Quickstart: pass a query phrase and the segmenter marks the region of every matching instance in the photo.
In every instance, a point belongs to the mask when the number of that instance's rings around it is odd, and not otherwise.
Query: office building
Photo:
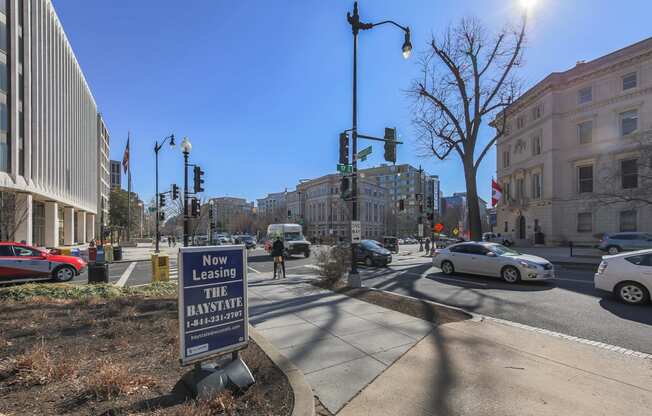
[[[498,206],[496,231],[509,235],[521,244],[535,243],[551,245],[573,243],[593,245],[601,233],[625,231],[652,231],[652,205],[638,201],[642,195],[649,195],[652,145],[652,37],[588,62],[580,62],[568,71],[552,73],[528,90],[506,110],[506,134],[497,141],[497,175],[503,189],[503,197]],[[493,124],[501,129],[503,119],[500,114]]]
[[[208,201],[208,206],[213,208],[213,230],[219,232],[236,233],[246,231],[245,229],[252,221],[254,210],[254,202],[246,202],[246,199],[234,197],[218,197],[212,198]]]
[[[110,160],[110,189],[121,189],[122,163],[119,161],[114,160]]]
[[[22,241],[39,246],[71,245],[77,242],[85,242],[95,237],[96,216],[101,209],[101,182],[99,166],[108,166],[108,136],[99,139],[97,105],[50,0],[0,1],[0,199],[2,206],[0,212],[0,239]]]

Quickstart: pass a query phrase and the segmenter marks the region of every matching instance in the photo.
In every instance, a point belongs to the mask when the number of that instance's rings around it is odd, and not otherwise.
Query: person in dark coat
[[[272,246],[271,253],[274,260],[274,279],[278,278],[277,277],[277,269],[280,262],[283,273],[283,279],[286,276],[284,258],[284,245],[280,237],[277,237]],[[280,270],[279,273],[280,276]]]

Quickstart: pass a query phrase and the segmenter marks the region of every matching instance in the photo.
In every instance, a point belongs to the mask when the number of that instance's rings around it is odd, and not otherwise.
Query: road
[[[466,275],[447,276],[431,266],[429,258],[421,257],[414,248],[408,248],[414,254],[406,256],[395,256],[395,261],[389,268],[371,269],[360,267],[365,285],[463,308],[473,312],[583,338],[611,344],[652,354],[652,306],[636,307],[622,304],[608,295],[595,290],[593,286],[593,272],[575,269],[557,269],[558,279],[552,282],[531,282],[509,285],[497,279]],[[117,283],[131,265],[135,264],[124,285],[133,286],[149,283],[151,279],[151,267],[149,262],[115,263],[110,265],[110,283]],[[261,248],[249,252],[249,272],[254,274],[267,273],[273,270],[272,260]],[[307,259],[300,257],[291,258],[286,263],[288,274],[314,274],[315,255]],[[171,257],[171,279],[176,280],[176,259]],[[86,282],[87,276],[83,274],[74,281]]]

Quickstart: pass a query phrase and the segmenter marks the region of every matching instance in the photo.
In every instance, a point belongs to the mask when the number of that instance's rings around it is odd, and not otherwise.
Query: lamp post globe
[[[402,47],[402,52],[404,59],[408,59],[411,55],[412,49],[412,45],[410,39],[410,31],[408,27],[405,32],[405,36],[404,43]]]
[[[181,151],[184,153],[190,153],[192,148],[192,146],[190,142],[187,137],[184,137],[181,144]]]

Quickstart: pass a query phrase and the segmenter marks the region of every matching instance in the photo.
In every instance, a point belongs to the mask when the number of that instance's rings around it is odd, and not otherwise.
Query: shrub
[[[319,273],[324,283],[329,287],[333,286],[342,279],[349,270],[351,265],[351,255],[350,248],[338,246],[328,247],[320,251],[317,255],[317,262],[319,269]]]
[[[13,369],[19,381],[26,385],[43,385],[75,376],[77,371],[72,362],[59,357],[53,357],[43,342],[25,353],[17,356],[13,364]]]
[[[141,375],[134,375],[125,365],[118,363],[114,363],[107,361],[102,361],[97,369],[86,381],[87,391],[96,398],[102,400],[110,399],[119,396],[132,394],[141,389],[147,389],[155,385],[153,378]]]
[[[80,285],[76,284],[62,283],[57,284],[51,283],[33,283],[8,287],[0,289],[0,301],[5,300],[23,301],[28,300],[35,302],[52,299],[82,301],[92,303],[94,299],[111,299],[127,295],[153,297],[174,296],[177,292],[177,284],[170,282],[156,282],[147,285],[134,288],[126,287],[122,288],[109,284]]]

